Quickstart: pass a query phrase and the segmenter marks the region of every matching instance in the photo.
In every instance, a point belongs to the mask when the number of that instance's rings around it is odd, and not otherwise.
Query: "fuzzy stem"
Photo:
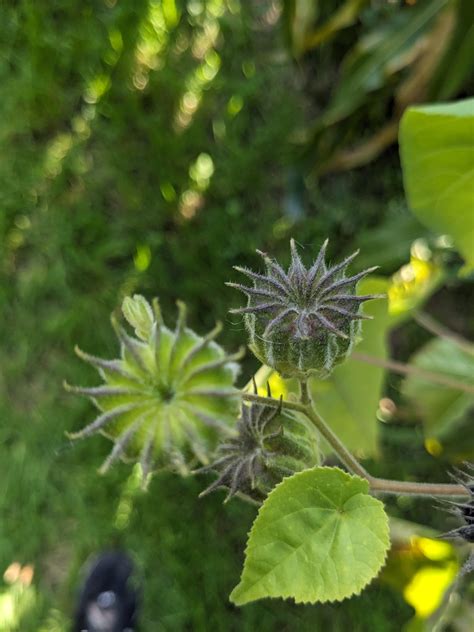
[[[394,371],[394,372],[406,375],[412,374],[429,381],[451,388],[469,393],[474,393],[474,386],[435,372],[427,371],[414,365],[410,365],[392,360],[384,359],[365,354],[358,352],[354,352],[351,357],[358,361]]]
[[[467,489],[461,485],[450,484],[422,483],[382,479],[370,475],[354,456],[350,452],[330,428],[321,416],[310,403],[306,404],[297,402],[283,401],[244,392],[242,396],[244,400],[274,407],[281,407],[302,413],[308,418],[333,449],[343,464],[352,472],[367,480],[372,491],[379,493],[425,496],[447,496],[452,497],[469,496]]]
[[[351,453],[324,420],[320,414],[316,410],[313,402],[310,399],[305,407],[305,414],[314,426],[334,450],[342,463],[352,472],[370,481],[371,476],[359,462]]]
[[[310,395],[309,395],[307,379],[302,377],[299,381],[300,389],[300,401],[303,405],[307,405],[310,404]]]
[[[426,496],[469,496],[469,492],[461,485],[436,483],[411,482],[383,479],[374,477],[370,477],[369,482],[372,490],[390,494],[396,494]]]
[[[308,380],[305,376],[299,379],[300,393],[300,401],[302,405],[312,410],[312,400],[308,385]],[[320,435],[322,434],[317,426],[313,424],[314,429],[316,430],[315,437],[315,443],[314,447],[316,452],[316,461],[315,465],[321,465]]]
[[[415,312],[413,317],[416,322],[428,332],[447,340],[451,341],[468,354],[474,355],[474,344],[459,334],[452,331],[429,315],[423,312]]]

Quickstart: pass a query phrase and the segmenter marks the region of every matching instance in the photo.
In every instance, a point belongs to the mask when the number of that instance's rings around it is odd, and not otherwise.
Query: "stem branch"
[[[306,403],[293,402],[285,400],[282,401],[249,393],[243,393],[242,396],[244,400],[269,406],[275,407],[281,407],[304,414],[326,440],[344,465],[352,472],[367,480],[372,491],[380,493],[426,496],[447,496],[452,497],[469,496],[467,489],[462,485],[438,483],[423,483],[391,480],[374,477],[367,471],[351,453],[312,406],[310,401]],[[310,393],[306,390],[308,397]]]
[[[451,341],[468,354],[474,355],[474,346],[471,342],[455,332],[452,331],[444,325],[440,323],[431,316],[423,312],[415,312],[413,316],[414,320],[422,327],[429,332],[444,339]]]
[[[441,496],[469,496],[468,491],[461,485],[438,483],[433,483],[413,482],[392,480],[370,477],[369,482],[372,490],[390,494]]]
[[[303,378],[302,377],[299,381],[300,387],[300,400],[303,405],[309,405],[311,400],[310,399],[310,395],[309,395],[307,379]]]
[[[428,381],[469,393],[474,393],[474,386],[439,373],[428,371],[414,365],[410,365],[392,360],[384,359],[358,352],[353,352],[352,358],[358,361],[377,366],[402,374],[407,375],[412,374]]]

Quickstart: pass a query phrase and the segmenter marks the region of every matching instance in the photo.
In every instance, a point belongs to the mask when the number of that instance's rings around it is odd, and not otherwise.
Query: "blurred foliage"
[[[466,414],[474,405],[474,388],[471,393],[446,386],[435,384],[413,373],[406,378],[402,387],[403,394],[410,399],[414,408],[425,422],[426,426],[426,433],[428,437],[441,437],[446,434],[453,431]],[[452,376],[461,382],[474,387],[474,346],[464,349],[448,339],[434,338],[425,345],[415,355],[412,361],[413,366],[437,372],[441,375]]]
[[[108,453],[106,440],[70,446],[63,431],[80,427],[90,415],[88,405],[62,394],[61,380],[91,384],[91,372],[72,359],[73,344],[107,357],[116,350],[104,317],[134,290],[160,297],[165,315],[174,313],[178,296],[191,306],[190,324],[202,333],[221,318],[227,325],[221,341],[232,351],[242,339],[243,324],[225,316],[234,294],[223,286],[235,262],[252,264],[255,247],[285,255],[290,234],[313,250],[329,235],[331,257],[363,247],[358,266],[380,263],[387,278],[408,262],[413,242],[419,238],[442,261],[446,287],[433,294],[426,308],[468,338],[474,334],[472,284],[457,275],[461,262],[448,241],[441,242],[406,211],[397,152],[389,149],[380,159],[364,167],[396,138],[401,105],[410,102],[401,90],[411,78],[414,85],[444,98],[468,91],[471,2],[420,1],[412,6],[396,2],[320,2],[300,28],[311,46],[293,48],[293,59],[283,38],[286,2],[223,0],[123,0],[34,2],[22,0],[0,4],[0,77],[2,88],[0,189],[0,571],[35,564],[31,582],[6,574],[0,588],[0,622],[12,603],[19,603],[8,624],[13,631],[65,631],[83,561],[99,548],[124,547],[134,553],[146,580],[143,631],[180,630],[378,630],[398,632],[414,613],[398,587],[376,582],[358,599],[343,604],[297,608],[288,603],[260,603],[237,611],[226,599],[240,572],[242,543],[256,511],[237,502],[221,507],[220,498],[197,500],[207,481],[158,476],[146,496],[139,492],[136,475],[123,466],[100,479],[93,469]],[[436,459],[426,451],[420,423],[399,399],[400,380],[391,373],[384,388],[395,407],[380,425],[380,458],[369,463],[376,475],[442,480],[450,463],[465,457],[470,432],[446,436]],[[400,324],[391,334],[391,350],[397,359],[406,360],[431,337],[411,320]],[[446,517],[406,498],[390,507],[392,513],[444,529]],[[345,91],[349,110],[332,119],[327,113]],[[437,59],[429,91],[421,61]],[[358,83],[343,85],[351,68],[360,69]],[[418,27],[406,35],[412,12],[416,12]],[[257,365],[248,357],[244,382]],[[361,157],[339,153],[347,148],[362,150]],[[413,276],[406,275],[401,284],[411,292]],[[388,41],[380,58],[381,36]],[[313,179],[314,167],[326,177]]]
[[[317,78],[311,93],[312,122],[300,136],[304,171],[323,173],[342,171],[370,163],[396,141],[401,115],[410,104],[426,101],[444,100],[469,91],[474,65],[474,6],[470,0],[395,0],[391,2],[358,0],[336,3],[329,0],[284,0],[284,26],[289,49],[304,67]]]
[[[404,116],[401,128],[400,143],[406,190],[411,209],[422,222],[438,232],[450,235],[466,262],[466,271],[474,269],[474,218],[473,214],[474,192],[474,176],[472,168],[474,157],[474,99],[466,99],[452,104],[433,105],[410,108]]]

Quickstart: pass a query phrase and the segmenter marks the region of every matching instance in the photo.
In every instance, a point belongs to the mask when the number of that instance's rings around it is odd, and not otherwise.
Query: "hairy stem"
[[[415,312],[413,318],[418,324],[430,333],[434,334],[434,335],[450,341],[457,345],[461,349],[470,355],[474,355],[474,344],[460,335],[452,331],[444,325],[435,320],[433,317],[423,312]]]
[[[352,356],[355,360],[381,367],[402,374],[407,375],[412,374],[431,382],[469,393],[474,393],[474,386],[439,373],[427,371],[419,367],[391,360],[384,359],[358,352],[354,352]]]
[[[299,381],[300,389],[300,401],[303,405],[307,405],[310,404],[310,395],[309,395],[307,379],[302,377]]]
[[[469,496],[469,492],[462,485],[438,483],[423,483],[391,480],[372,477],[367,471],[351,453],[309,402],[305,404],[299,402],[283,401],[244,392],[241,396],[247,401],[254,402],[274,407],[281,407],[304,414],[326,440],[333,449],[342,463],[353,473],[367,480],[372,491],[379,493],[425,496],[447,496],[452,497]]]
[[[383,479],[370,476],[369,481],[372,490],[390,494],[416,495],[421,496],[469,496],[468,491],[461,485],[441,483],[434,483],[412,482]]]
[[[309,391],[308,382],[307,378],[299,378],[300,394],[300,402],[305,408],[312,409],[312,399]],[[315,465],[321,465],[321,460],[320,437],[323,433],[321,433],[318,427],[313,423],[313,425],[316,431],[315,442],[315,447],[317,455],[315,461]],[[304,414],[307,415],[306,411]]]

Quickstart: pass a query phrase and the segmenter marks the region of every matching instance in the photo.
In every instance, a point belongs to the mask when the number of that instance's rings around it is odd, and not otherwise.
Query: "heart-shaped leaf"
[[[283,480],[269,495],[260,509],[250,533],[241,581],[229,598],[238,606],[265,597],[293,598],[296,603],[311,603],[341,600],[359,593],[378,573],[384,563],[389,544],[388,520],[382,503],[368,494],[369,489],[367,481],[348,474],[337,468],[317,467],[296,474]]]

